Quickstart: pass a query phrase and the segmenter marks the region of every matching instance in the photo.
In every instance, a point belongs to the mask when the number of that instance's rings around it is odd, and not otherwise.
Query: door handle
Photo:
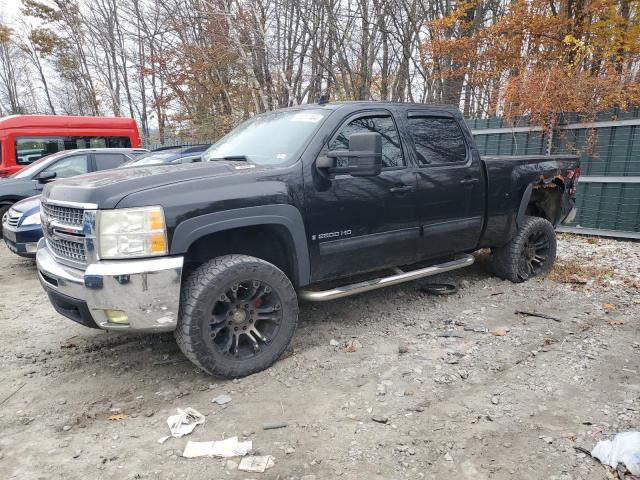
[[[407,185],[403,185],[405,186],[398,186],[389,188],[389,192],[394,193],[405,193],[409,192],[413,190],[413,186]]]
[[[477,178],[467,178],[466,179],[462,179],[459,183],[464,186],[471,186],[476,184],[480,182],[479,181]]]

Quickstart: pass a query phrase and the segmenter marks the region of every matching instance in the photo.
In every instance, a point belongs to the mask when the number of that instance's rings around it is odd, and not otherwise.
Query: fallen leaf
[[[607,303],[605,304],[603,304],[603,308],[608,311],[615,309],[615,306],[613,304]]]
[[[349,344],[343,348],[343,352],[347,353],[351,353],[356,352],[356,348],[353,344]]]
[[[611,320],[606,323],[612,326],[624,325],[624,321],[620,320]]]
[[[115,414],[108,417],[108,420],[113,421],[118,421],[123,420],[128,418],[128,415],[124,414]]]
[[[508,332],[505,328],[497,328],[490,331],[491,335],[496,336],[506,336]]]
[[[566,282],[580,285],[584,285],[588,283],[587,279],[582,278],[575,274],[570,276],[568,280]]]

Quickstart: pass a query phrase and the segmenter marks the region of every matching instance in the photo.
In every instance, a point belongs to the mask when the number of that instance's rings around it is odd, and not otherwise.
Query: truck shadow
[[[463,298],[476,288],[483,288],[483,283],[491,280],[493,276],[488,266],[488,254],[478,254],[474,265],[468,268],[372,291],[323,303],[300,302],[299,326],[289,348],[276,363],[282,362],[320,346],[326,346],[332,338],[358,337],[363,331],[360,327],[364,324],[370,329],[383,331],[390,322],[407,321],[420,308],[438,309],[447,302],[454,302]],[[60,347],[59,357],[65,357],[66,368],[77,369],[85,368],[88,361],[94,361],[113,366],[114,371],[121,369],[132,369],[145,371],[145,376],[158,379],[177,376],[187,376],[207,382],[223,383],[227,380],[209,376],[190,363],[179,349],[171,333],[151,334],[131,334],[97,331],[93,334],[86,334],[69,337]],[[457,293],[447,296],[431,295],[421,291],[421,287],[432,282],[453,284],[459,288]],[[72,351],[75,355],[68,355]]]

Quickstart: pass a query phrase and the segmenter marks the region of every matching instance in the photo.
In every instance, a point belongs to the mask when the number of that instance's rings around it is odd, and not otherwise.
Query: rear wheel
[[[544,218],[536,217],[527,217],[516,235],[507,245],[492,250],[494,270],[497,275],[516,283],[524,282],[530,278],[547,275],[551,271],[556,255],[556,238],[554,229],[552,224]]]
[[[228,255],[211,260],[195,269],[183,286],[180,317],[175,334],[178,345],[189,360],[210,374],[231,378],[246,376],[269,367],[285,351],[297,326],[298,310],[297,296],[291,283],[284,273],[273,265],[260,259],[244,255]]]

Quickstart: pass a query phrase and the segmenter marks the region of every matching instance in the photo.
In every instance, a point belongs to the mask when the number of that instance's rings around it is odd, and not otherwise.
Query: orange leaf
[[[108,417],[108,420],[113,421],[118,421],[123,420],[128,418],[128,415],[124,414],[115,414]]]

